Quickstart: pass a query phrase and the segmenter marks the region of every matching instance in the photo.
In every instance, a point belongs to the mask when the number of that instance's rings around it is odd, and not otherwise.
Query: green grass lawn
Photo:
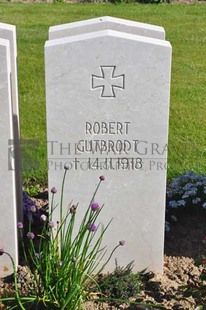
[[[18,49],[18,74],[21,126],[21,139],[34,139],[39,141],[38,149],[33,156],[40,162],[40,169],[35,171],[24,171],[24,180],[35,176],[38,182],[47,183],[46,152],[46,120],[44,74],[44,44],[47,39],[49,26],[107,15],[162,26],[166,29],[166,39],[172,43],[173,51],[171,93],[169,142],[169,160],[168,175],[169,179],[190,169],[197,172],[206,173],[206,54],[206,5],[202,4],[166,4],[156,5],[126,4],[117,5],[107,4],[42,4],[0,3],[0,21],[17,25]]]

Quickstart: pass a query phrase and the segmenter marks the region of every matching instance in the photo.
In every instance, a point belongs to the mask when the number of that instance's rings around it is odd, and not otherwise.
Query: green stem
[[[27,256],[24,243],[23,238],[22,230],[20,228],[20,235],[22,246],[24,258],[27,263],[28,261]]]
[[[30,218],[29,223],[29,230],[31,233],[31,228],[32,220]]]
[[[52,193],[51,206],[51,211],[49,217],[50,222],[52,219],[54,208],[55,210],[54,203],[54,195],[56,194]]]
[[[18,304],[20,307],[20,309],[25,310],[24,306],[22,305],[21,300],[19,294],[17,280],[17,274],[15,265],[14,261],[12,257],[8,252],[4,252],[4,254],[8,255],[12,263],[13,270],[14,274],[14,282],[16,297]]]
[[[110,255],[107,260],[103,265],[100,270],[99,270],[97,274],[100,274],[104,268],[110,260],[112,256],[116,250],[120,245],[119,243],[112,251],[110,254]]]

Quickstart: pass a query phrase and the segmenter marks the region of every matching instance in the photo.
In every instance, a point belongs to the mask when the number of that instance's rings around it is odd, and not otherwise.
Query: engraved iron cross
[[[116,96],[115,92],[115,88],[124,89],[125,89],[125,76],[124,74],[116,76],[115,77],[115,72],[116,66],[100,66],[101,76],[93,75],[92,76],[92,89],[94,89],[101,88],[101,92],[100,97],[103,98],[115,98]]]

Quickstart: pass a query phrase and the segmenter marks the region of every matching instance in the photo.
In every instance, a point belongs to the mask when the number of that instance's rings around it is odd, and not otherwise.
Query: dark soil
[[[205,224],[206,220],[206,216],[205,212],[196,213],[194,209],[179,215],[177,222],[172,225],[170,232],[166,234],[165,239],[164,274],[162,275],[150,273],[148,277],[145,278],[144,284],[144,288],[139,296],[135,300],[135,301],[152,303],[161,305],[163,307],[148,308],[150,307],[141,308],[138,306],[123,305],[116,307],[112,305],[104,304],[94,305],[96,304],[90,304],[84,309],[129,309],[133,310],[144,309],[162,309],[191,310],[195,310],[198,305],[204,305],[204,309],[206,309],[206,298],[201,298],[197,293],[195,297],[193,296],[189,296],[185,297],[185,286],[196,288],[200,286],[200,276],[204,266],[197,267],[195,264],[195,259],[204,254],[206,245],[203,241],[202,241],[206,234],[206,228]]]

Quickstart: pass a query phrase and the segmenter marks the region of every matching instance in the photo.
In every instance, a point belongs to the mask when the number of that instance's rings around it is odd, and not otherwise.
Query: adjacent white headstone
[[[15,180],[15,175],[14,170],[9,170],[9,165],[12,164],[13,157],[8,157],[8,141],[13,138],[12,116],[11,89],[10,81],[11,69],[11,64],[10,45],[8,40],[0,39],[0,99],[0,129],[1,141],[0,164],[0,179],[2,180],[0,211],[1,216],[0,233],[0,248],[9,253],[13,258],[16,265],[18,258],[16,216],[16,203]],[[5,254],[0,257],[0,277],[4,277],[13,272],[11,261]]]
[[[103,30],[109,29],[112,30],[123,32],[155,38],[163,40],[165,39],[165,32],[163,28],[158,26],[143,23],[117,18],[106,16],[102,17],[87,20],[54,26],[50,27],[49,32],[49,39],[51,40],[69,36],[77,35],[85,33]]]
[[[167,160],[166,147],[168,139],[168,122],[170,83],[171,55],[171,44],[166,41],[109,30],[104,30],[96,32],[47,41],[45,47],[48,156],[49,178],[49,188],[54,186],[59,190],[54,200],[59,203],[64,163],[69,165],[68,177],[66,181],[65,200],[65,209],[71,200],[79,203],[77,220],[78,224],[88,205],[100,175],[104,175],[105,179],[96,198],[100,205],[104,203],[105,207],[100,220],[106,225],[112,217],[112,222],[105,237],[104,242],[110,252],[121,239],[127,240],[125,247],[118,250],[108,264],[107,270],[114,270],[116,257],[120,266],[125,266],[134,259],[135,270],[141,270],[145,268],[162,273],[163,258],[166,179],[166,164]],[[58,209],[56,207],[54,217],[58,221]]]
[[[15,179],[16,187],[17,203],[18,209],[17,207],[18,217],[19,221],[22,220],[22,186],[21,167],[20,144],[19,146],[20,139],[20,135],[19,112],[18,93],[17,70],[17,54],[16,31],[16,26],[4,23],[0,23],[0,38],[4,39],[9,40],[10,44],[11,78],[12,109],[13,119],[13,133],[14,141],[10,141],[10,146],[13,150],[12,151],[14,155],[14,167],[12,167],[15,171]]]

